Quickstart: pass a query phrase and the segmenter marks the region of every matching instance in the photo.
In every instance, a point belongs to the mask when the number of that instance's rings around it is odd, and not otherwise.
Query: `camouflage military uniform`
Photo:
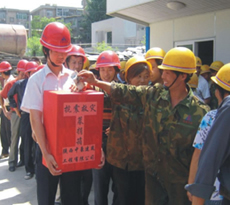
[[[145,182],[143,161],[142,148],[142,138],[141,136],[144,113],[144,109],[142,107],[138,107],[131,105],[116,104],[112,103],[112,115],[110,127],[110,133],[108,137],[107,144],[107,153],[106,158],[108,162],[112,165],[113,169],[113,174],[114,182],[117,188],[119,201],[119,205],[144,205],[145,195]]]
[[[113,199],[113,203],[114,205],[118,205],[118,198],[117,189],[114,184],[114,181],[112,173],[112,165],[109,164],[106,158],[104,166],[100,169],[93,169],[94,193],[94,200],[95,205],[104,205],[108,204],[107,200],[108,200],[109,185],[111,178],[112,180],[112,191],[114,192]],[[97,91],[99,91],[104,93],[104,98],[103,119],[103,126],[102,143],[102,147],[105,154],[106,154],[107,135],[105,133],[106,129],[109,128],[110,124],[112,107],[110,97],[108,94],[101,89],[97,87],[93,88]]]
[[[112,115],[110,127],[110,132],[107,143],[107,161],[111,164],[115,166],[128,171],[139,170],[144,170],[143,164],[142,145],[142,140],[141,135],[143,120],[144,109],[142,108],[131,105],[112,104]]]
[[[183,188],[187,181],[189,172],[190,163],[193,151],[192,144],[198,127],[202,118],[207,111],[204,104],[203,106],[194,96],[189,88],[188,96],[173,108],[171,106],[169,91],[167,91],[158,86],[151,87],[139,86],[128,86],[112,83],[111,94],[111,98],[112,102],[130,103],[144,108],[143,135],[143,156],[146,175],[152,177],[152,180],[146,180],[146,204],[158,204],[156,205],[171,204],[179,205],[190,204],[186,196],[186,192]],[[156,182],[155,187],[151,186],[151,182]]]

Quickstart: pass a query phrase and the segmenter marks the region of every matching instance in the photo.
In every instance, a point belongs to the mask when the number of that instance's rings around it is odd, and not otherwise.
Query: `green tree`
[[[27,41],[27,51],[26,55],[31,56],[36,56],[43,55],[42,51],[42,47],[40,43],[40,39],[42,32],[46,25],[52,22],[56,22],[57,21],[62,23],[66,25],[70,32],[72,37],[71,28],[71,23],[66,24],[66,23],[63,22],[63,20],[56,20],[55,18],[51,18],[36,16],[34,16],[32,21],[31,22],[31,36]]]
[[[29,38],[27,42],[27,50],[26,55],[29,56],[39,56],[43,55],[42,50],[42,46],[40,42],[40,37],[32,36],[34,37]]]
[[[141,44],[145,46],[146,44],[146,36],[144,35],[142,39]]]
[[[85,14],[83,14],[83,18],[80,24],[80,28],[81,26],[79,41],[82,43],[90,43],[91,41],[91,23],[92,23],[106,19],[111,18],[111,16],[106,15],[106,0],[85,0],[87,1],[87,5],[85,8]]]
[[[94,48],[95,51],[99,53],[103,52],[101,51],[110,50],[115,50],[113,48],[103,41],[102,43],[97,43],[97,44]]]
[[[36,16],[34,16],[32,22],[31,20],[32,34],[32,38],[33,36],[40,37],[42,32],[46,25],[52,22],[57,22],[57,21],[62,23],[66,25],[70,32],[70,34],[72,30],[71,27],[71,23],[66,24],[66,23],[63,22],[63,20],[56,20],[55,18],[51,18]]]

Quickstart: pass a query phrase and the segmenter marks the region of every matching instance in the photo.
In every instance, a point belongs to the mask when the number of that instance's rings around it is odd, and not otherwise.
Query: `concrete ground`
[[[0,204],[3,205],[37,205],[36,186],[36,182],[34,176],[33,178],[29,180],[25,180],[24,178],[25,174],[25,170],[24,166],[22,167],[17,168],[15,172],[10,172],[8,169],[8,158],[4,159],[0,159]],[[94,201],[93,186],[89,197],[89,203],[90,205],[94,205]],[[111,204],[112,198],[112,193],[110,190],[109,197],[109,204]],[[0,154],[1,152],[1,143],[0,145]]]

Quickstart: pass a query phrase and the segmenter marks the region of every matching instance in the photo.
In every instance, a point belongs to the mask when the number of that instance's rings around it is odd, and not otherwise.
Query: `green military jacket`
[[[142,139],[141,135],[143,123],[144,111],[143,107],[139,107],[131,105],[132,104],[127,105],[118,103],[112,103],[112,117],[110,127],[110,133],[107,142],[107,154],[106,158],[109,163],[115,166],[128,171],[140,170],[144,170],[143,164],[142,145]]]
[[[187,97],[173,108],[172,109],[169,91],[167,91],[161,87],[157,86],[150,87],[142,86],[138,86],[138,87],[112,83],[111,90],[111,98],[112,102],[118,102],[132,104],[144,109],[144,114],[142,134],[142,148],[145,171],[155,176],[160,180],[172,183],[186,183],[188,178],[189,168],[193,150],[192,144],[197,130],[202,118],[208,110],[205,105],[200,102],[193,94],[191,89],[188,86],[189,92]]]

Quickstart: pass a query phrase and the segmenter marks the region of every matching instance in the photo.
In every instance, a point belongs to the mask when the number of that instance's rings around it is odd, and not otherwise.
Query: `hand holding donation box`
[[[47,138],[47,145],[50,152],[54,157],[58,165],[58,169],[62,170],[62,172],[66,172],[86,169],[97,168],[101,161],[102,128],[103,107],[104,95],[102,92],[88,91],[75,93],[66,91],[44,91],[44,107],[43,114],[45,130]],[[46,165],[44,158],[43,159],[43,164]]]

